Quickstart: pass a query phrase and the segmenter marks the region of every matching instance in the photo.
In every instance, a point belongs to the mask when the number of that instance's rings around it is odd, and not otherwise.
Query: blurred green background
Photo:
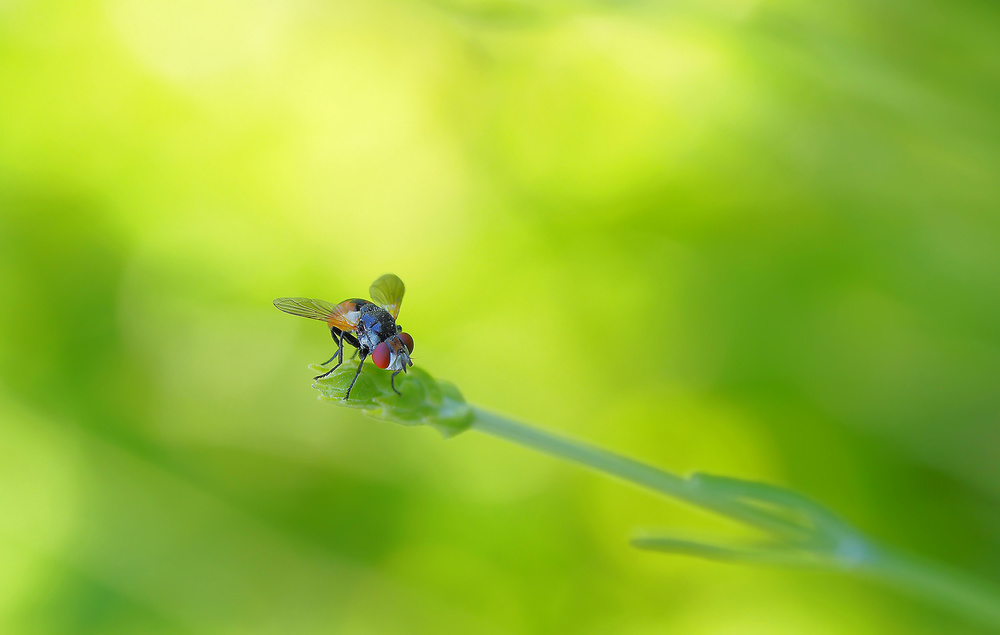
[[[720,0],[699,3],[431,0],[425,2],[2,0],[0,12],[0,633],[980,633],[984,627],[871,582],[833,574],[731,566],[634,551],[626,543],[632,527],[667,527],[727,537],[739,528],[621,483],[472,432],[446,442],[429,429],[401,429],[316,400],[307,365],[330,357],[334,347],[323,325],[278,313],[270,299],[301,294],[336,301],[363,294],[380,273],[397,272],[409,287],[399,321],[416,339],[416,364],[457,384],[471,402],[684,473],[697,470],[782,484],[821,501],[873,537],[997,583],[1000,572],[1000,9],[991,2]]]

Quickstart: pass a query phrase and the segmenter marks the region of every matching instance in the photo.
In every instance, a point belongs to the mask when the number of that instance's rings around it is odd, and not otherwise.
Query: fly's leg
[[[330,363],[334,358],[338,359],[338,363],[328,371],[315,377],[314,380],[321,379],[327,377],[343,363],[343,353],[344,343],[360,348],[360,345],[356,337],[351,334],[335,328],[331,328],[331,334],[333,338],[338,344],[338,348],[333,357],[322,364]],[[355,355],[358,353],[356,349]]]
[[[325,366],[335,359],[339,357],[338,365],[330,370],[334,370],[342,364],[343,352],[343,337],[344,333],[338,329],[331,327],[331,336],[338,345],[338,349],[331,358],[321,364]]]
[[[343,335],[343,339],[349,344],[355,347],[355,350],[352,355],[350,359],[353,360],[358,354],[360,350],[360,344],[356,336],[345,332]]]
[[[395,388],[394,383],[394,381],[395,377],[404,369],[399,369],[401,370],[396,370],[391,376],[391,386],[394,392],[399,395],[403,395]]]
[[[357,337],[347,332],[342,332],[342,339],[352,346],[356,348],[360,348],[360,344]],[[355,355],[358,353],[355,351]]]
[[[359,376],[366,358],[366,354],[362,353],[361,360],[358,366],[356,374],[346,392],[344,398],[345,402],[348,399],[349,395]]]
[[[339,357],[338,363],[332,368],[324,373],[314,377],[314,381],[327,377],[343,364],[343,332],[338,329],[331,328],[331,334],[334,340],[338,343],[338,347],[337,351],[324,365]]]

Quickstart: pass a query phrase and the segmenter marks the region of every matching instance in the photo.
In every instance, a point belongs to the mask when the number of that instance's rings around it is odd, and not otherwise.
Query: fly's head
[[[400,332],[377,344],[372,352],[372,360],[377,367],[398,372],[404,371],[413,364],[410,358],[414,345],[413,339],[408,333]]]

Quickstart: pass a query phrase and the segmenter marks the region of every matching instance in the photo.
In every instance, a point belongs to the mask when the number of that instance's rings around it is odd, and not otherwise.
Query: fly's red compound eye
[[[414,343],[413,339],[409,334],[404,332],[399,334],[398,337],[404,344],[410,353],[412,353],[414,348]]]
[[[375,365],[381,369],[385,369],[389,366],[390,360],[390,350],[388,344],[385,342],[380,342],[375,348],[372,353],[372,360]]]

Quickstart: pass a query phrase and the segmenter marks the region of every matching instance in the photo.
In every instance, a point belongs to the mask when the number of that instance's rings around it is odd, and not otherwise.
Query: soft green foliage
[[[472,409],[468,406],[457,388],[452,383],[435,380],[429,373],[418,367],[409,368],[408,373],[397,375],[396,386],[400,394],[393,391],[390,383],[391,373],[377,368],[370,362],[363,368],[351,392],[349,399],[345,400],[344,395],[356,373],[357,363],[346,362],[328,376],[315,382],[314,387],[320,391],[322,398],[350,408],[360,409],[369,416],[406,425],[429,425],[437,429],[446,437],[462,432],[471,424],[473,417]],[[318,374],[325,373],[327,369],[318,365],[311,365],[310,370]]]
[[[813,569],[745,567],[637,552],[624,538],[647,526],[645,546],[748,557],[787,538],[680,501],[706,492],[687,476],[700,471],[781,486],[822,503],[870,541],[924,557],[968,578],[1000,584],[1000,185],[1000,4],[992,0],[730,0],[631,2],[488,0],[294,1],[0,0],[0,635],[586,634],[977,635],[997,632],[923,599],[978,597],[923,566],[882,567],[893,587]],[[408,288],[399,321],[416,340],[417,366],[455,381],[476,416],[469,432],[442,443],[436,430],[400,427],[317,401],[305,365],[327,359],[336,347],[325,324],[282,314],[268,303],[273,297],[364,298],[372,281],[390,271]],[[599,462],[650,485],[636,488],[492,439],[479,430]],[[552,440],[551,436],[589,441],[648,469]],[[489,409],[545,426],[541,436],[491,419]],[[910,583],[926,589],[918,599],[894,589]]]

